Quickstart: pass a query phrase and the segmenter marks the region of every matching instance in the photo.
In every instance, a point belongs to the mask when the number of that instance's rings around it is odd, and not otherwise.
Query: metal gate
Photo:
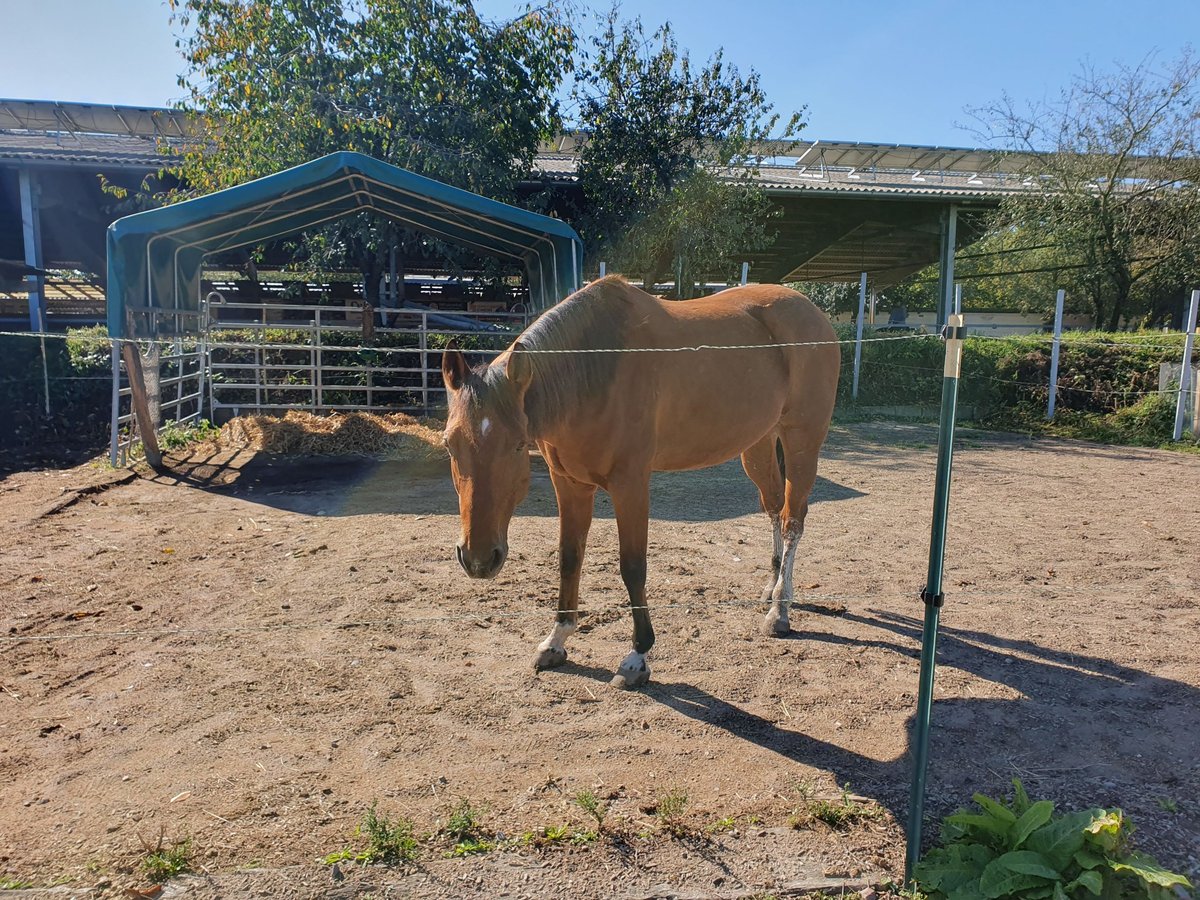
[[[526,312],[446,313],[426,309],[389,308],[376,311],[362,302],[338,306],[305,304],[229,302],[214,292],[205,305],[204,345],[207,349],[207,402],[211,420],[218,425],[239,414],[303,409],[316,413],[339,411],[401,411],[426,413],[445,402],[440,369],[441,349],[453,338],[466,348],[489,354],[503,349],[530,320]]]

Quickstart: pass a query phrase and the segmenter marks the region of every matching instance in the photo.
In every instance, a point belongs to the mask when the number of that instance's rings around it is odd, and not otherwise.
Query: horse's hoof
[[[785,615],[780,615],[777,610],[773,609],[766,616],[763,625],[763,630],[767,637],[785,637],[791,632],[789,618]]]
[[[633,690],[643,686],[649,682],[651,672],[648,666],[637,670],[620,668],[610,681],[612,687],[625,690]]]
[[[551,647],[540,651],[534,661],[534,670],[539,671],[560,667],[566,663],[568,656],[567,651],[563,648],[557,648]]]

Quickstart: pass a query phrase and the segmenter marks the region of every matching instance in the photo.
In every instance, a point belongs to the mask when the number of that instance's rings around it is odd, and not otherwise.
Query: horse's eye
[[[529,443],[526,441],[521,441],[517,444],[515,452],[519,453],[527,451],[529,447]]]

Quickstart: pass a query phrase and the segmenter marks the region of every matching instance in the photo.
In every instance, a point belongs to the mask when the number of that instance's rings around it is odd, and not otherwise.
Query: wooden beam
[[[121,348],[131,392],[132,407],[139,434],[146,452],[146,458],[151,467],[157,470],[162,468],[162,456],[157,439],[157,424],[151,416],[140,354],[132,341],[121,341]]]

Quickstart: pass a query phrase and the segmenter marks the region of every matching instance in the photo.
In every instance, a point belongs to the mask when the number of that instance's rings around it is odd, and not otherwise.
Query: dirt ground
[[[0,488],[0,883],[56,884],[118,896],[149,886],[139,867],[149,847],[187,838],[193,875],[170,884],[162,896],[698,897],[796,893],[823,883],[881,883],[900,876],[910,770],[907,747],[915,697],[936,435],[926,426],[858,425],[835,428],[826,449],[796,573],[804,595],[789,640],[761,637],[758,596],[769,572],[770,532],[739,465],[655,477],[649,588],[657,636],[650,687],[627,694],[606,685],[630,640],[610,506],[599,505],[584,573],[585,622],[564,669],[534,674],[533,649],[552,625],[556,586],[556,505],[543,469],[511,530],[511,558],[496,581],[469,581],[454,562],[458,507],[443,464],[193,454],[167,475],[126,476],[98,466],[9,474]],[[929,825],[977,792],[1000,793],[1018,776],[1030,791],[1068,806],[1119,805],[1137,822],[1140,846],[1194,878],[1200,868],[1200,570],[1196,526],[1200,457],[964,432],[956,460],[929,783]],[[464,800],[481,813],[485,835],[505,848],[471,858],[446,858],[447,840],[432,836],[410,869],[322,865],[321,856],[363,843],[353,833],[371,804],[432,834]],[[517,836],[555,826],[589,827],[573,797],[591,789],[608,805],[607,838],[522,847]],[[841,832],[804,816],[814,797],[836,797],[845,783],[875,815]],[[687,795],[673,837],[664,826],[663,804]]]

